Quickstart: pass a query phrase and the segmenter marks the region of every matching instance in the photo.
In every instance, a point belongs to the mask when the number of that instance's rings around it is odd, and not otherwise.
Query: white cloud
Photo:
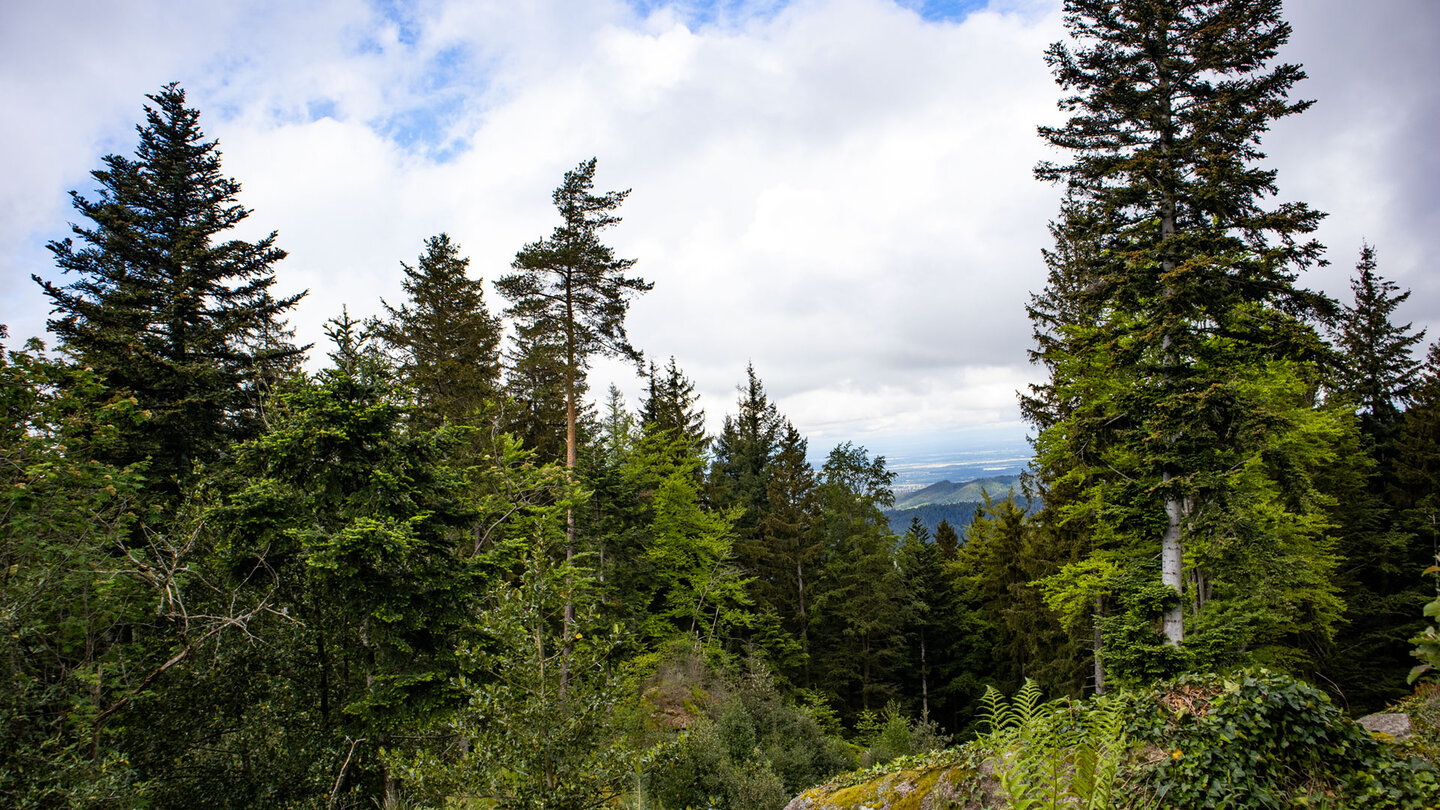
[[[19,337],[43,330],[44,303],[27,274],[54,275],[42,242],[64,234],[66,188],[87,189],[85,174],[104,152],[130,153],[143,94],[172,79],[183,82],[254,212],[247,234],[280,231],[282,287],[312,291],[294,318],[304,340],[320,341],[320,324],[346,304],[360,316],[399,296],[400,261],[413,262],[425,236],[449,231],[488,279],[503,273],[519,246],[547,234],[555,222],[549,193],[578,161],[598,155],[600,188],[634,188],[610,241],[657,287],[634,304],[628,323],[633,341],[661,361],[672,354],[697,383],[713,422],[734,405],[734,386],[750,360],[785,413],[821,444],[988,426],[1019,435],[1014,391],[1028,381],[1026,295],[1044,282],[1039,254],[1058,193],[1031,179],[1031,167],[1046,155],[1034,125],[1055,119],[1056,90],[1040,56],[1061,33],[1058,2],[1011,0],[957,21],[930,21],[888,0],[796,0],[787,4],[635,5],[619,2],[417,2],[392,11],[340,1],[228,6],[175,2],[134,5],[53,3],[7,11],[0,84],[18,126],[0,131],[0,147],[17,157],[0,170],[0,319]],[[1379,244],[1383,272],[1418,290],[1409,317],[1439,323],[1437,282],[1421,263],[1438,222],[1429,134],[1437,123],[1436,57],[1424,39],[1437,14],[1424,0],[1363,6],[1329,0],[1291,5],[1297,33],[1291,51],[1315,77],[1301,91],[1322,99],[1314,111],[1278,127],[1271,142],[1283,195],[1334,213],[1325,233],[1340,270],[1318,279],[1340,293],[1361,234]],[[620,363],[597,363],[595,390],[617,379],[633,399],[640,386]]]

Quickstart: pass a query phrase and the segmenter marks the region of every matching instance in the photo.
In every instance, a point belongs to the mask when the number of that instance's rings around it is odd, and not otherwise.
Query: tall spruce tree
[[[446,233],[425,240],[425,250],[414,267],[401,262],[405,275],[402,286],[409,299],[397,308],[382,301],[387,317],[377,324],[374,333],[396,354],[400,382],[411,391],[416,412],[427,426],[447,422],[460,424],[473,420],[483,404],[496,398],[499,384],[499,362],[500,322],[485,308],[482,280],[467,277],[469,261]]]
[[[710,478],[712,500],[723,506],[742,506],[745,510],[737,527],[742,539],[742,548],[747,538],[754,538],[756,528],[766,512],[766,484],[769,476],[768,468],[778,445],[782,422],[774,404],[769,401],[762,382],[756,375],[752,364],[747,364],[747,379],[739,388],[738,413],[724,417],[721,431],[715,442]],[[742,564],[748,564],[746,554],[742,551]]]
[[[1346,616],[1326,660],[1326,672],[1354,711],[1377,709],[1404,695],[1404,674],[1411,664],[1409,639],[1421,626],[1413,606],[1422,601],[1428,585],[1420,575],[1432,554],[1429,534],[1406,517],[1408,502],[1397,476],[1397,454],[1403,420],[1401,411],[1415,389],[1420,367],[1412,352],[1425,334],[1393,322],[1395,310],[1410,294],[1377,274],[1374,247],[1364,244],[1351,282],[1354,304],[1343,309],[1331,336],[1337,353],[1332,394],[1339,407],[1358,410],[1360,433],[1353,447],[1327,476],[1336,501],[1333,511],[1341,561],[1336,577],[1346,603]]]
[[[751,564],[756,566],[754,584],[759,608],[773,612],[781,628],[798,642],[799,666],[787,661],[776,662],[786,674],[799,675],[798,681],[808,687],[812,682],[810,659],[810,610],[823,540],[820,530],[820,512],[815,474],[807,458],[807,441],[788,420],[784,420],[777,448],[769,463],[765,494],[766,511],[757,524],[755,541],[746,547]]]
[[[1341,359],[1337,369],[1337,387],[1360,409],[1372,431],[1395,422],[1414,385],[1420,365],[1414,356],[1414,348],[1424,340],[1425,330],[1414,332],[1412,323],[1398,324],[1393,321],[1395,310],[1409,298],[1410,291],[1400,292],[1397,284],[1376,273],[1375,248],[1367,243],[1362,246],[1355,274],[1350,283],[1354,299],[1353,305],[1342,308],[1333,338]]]
[[[79,278],[65,286],[34,277],[52,303],[54,317],[48,323],[66,352],[98,373],[105,385],[131,393],[151,418],[129,429],[115,460],[124,463],[151,457],[150,478],[172,495],[195,464],[213,458],[228,441],[251,433],[257,406],[256,386],[270,368],[302,352],[284,339],[283,316],[304,294],[275,298],[273,265],[285,256],[273,233],[255,242],[223,237],[252,213],[237,202],[240,183],[222,175],[217,141],[205,141],[197,110],[186,106],[184,90],[172,83],[149,97],[134,159],[108,154],[102,169],[91,172],[99,188],[95,200],[72,191],[72,205],[91,225],[72,224],[73,237],[48,244],[60,269]]]
[[[658,370],[651,362],[647,375],[647,389],[645,397],[641,404],[641,422],[648,428],[671,430],[703,452],[708,442],[705,431],[705,413],[697,404],[699,398],[693,382],[678,367],[672,355],[663,370]]]
[[[1321,245],[1306,238],[1322,216],[1302,203],[1265,204],[1277,191],[1274,171],[1261,168],[1260,138],[1273,121],[1305,110],[1310,102],[1288,100],[1289,91],[1305,76],[1297,65],[1269,65],[1292,29],[1281,19],[1280,0],[1066,0],[1064,21],[1079,45],[1054,44],[1046,57],[1066,95],[1059,106],[1071,116],[1062,126],[1039,128],[1047,142],[1070,153],[1070,163],[1040,163],[1037,178],[1066,185],[1067,203],[1056,229],[1060,270],[1038,302],[1054,321],[1032,314],[1039,332],[1057,337],[1040,341],[1036,356],[1051,369],[1051,381],[1038,389],[1027,411],[1041,432],[1036,444],[1047,498],[1096,503],[1097,485],[1109,487],[1100,536],[1122,538],[1144,557],[1160,552],[1163,583],[1179,596],[1191,582],[1191,610],[1199,613],[1220,576],[1239,604],[1248,577],[1281,577],[1280,570],[1261,571],[1243,561],[1257,555],[1302,568],[1309,630],[1323,633],[1336,615],[1312,477],[1337,429],[1333,419],[1309,413],[1320,341],[1305,318],[1330,311],[1328,299],[1295,286],[1296,273],[1320,260]],[[1185,636],[1182,602],[1176,598],[1163,611],[1164,636],[1174,646]],[[1262,636],[1285,624],[1278,601],[1244,621]],[[1074,465],[1082,449],[1101,464]],[[1255,549],[1268,538],[1286,548]]]

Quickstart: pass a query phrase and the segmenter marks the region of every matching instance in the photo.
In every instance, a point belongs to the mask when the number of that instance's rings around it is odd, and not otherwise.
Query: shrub
[[[1434,766],[1417,758],[1407,758],[1342,714],[1323,691],[1290,677],[1263,670],[1246,670],[1232,676],[1185,675],[1127,699],[1128,734],[1147,745],[1147,755],[1135,774],[1144,790],[1131,798],[1137,806],[1240,809],[1304,807],[1429,808],[1440,806],[1440,786]]]

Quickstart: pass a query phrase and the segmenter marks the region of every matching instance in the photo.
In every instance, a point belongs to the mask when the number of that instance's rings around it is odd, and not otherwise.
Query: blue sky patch
[[[933,22],[960,22],[973,12],[983,10],[988,4],[988,0],[898,0],[899,4],[915,11],[925,20]]]

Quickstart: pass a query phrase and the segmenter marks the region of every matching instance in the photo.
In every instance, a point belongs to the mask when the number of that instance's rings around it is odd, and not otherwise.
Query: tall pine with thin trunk
[[[565,174],[564,182],[551,197],[563,220],[549,238],[525,245],[512,262],[513,272],[496,281],[496,289],[512,303],[506,312],[517,320],[520,333],[547,351],[535,357],[542,362],[538,373],[552,372],[558,376],[565,403],[565,465],[573,477],[577,461],[577,428],[581,407],[579,398],[591,359],[597,356],[621,357],[639,363],[642,355],[629,341],[623,322],[631,299],[654,286],[640,278],[626,275],[636,260],[616,258],[613,250],[600,241],[600,232],[621,222],[615,212],[629,194],[629,190],[593,194],[596,159],[592,158]],[[566,560],[572,560],[576,549],[574,514],[567,514]],[[567,635],[574,616],[569,604],[564,612]],[[554,365],[543,369],[546,360]]]
[[[110,154],[92,175],[99,188],[95,199],[71,192],[73,207],[90,225],[72,224],[73,237],[49,243],[59,269],[77,278],[66,286],[35,277],[53,306],[49,327],[75,361],[94,369],[107,386],[133,394],[150,419],[128,428],[115,460],[123,464],[151,457],[149,474],[154,486],[175,496],[197,462],[212,460],[229,441],[254,433],[260,383],[303,350],[288,343],[282,317],[304,294],[275,298],[273,265],[285,256],[272,233],[253,243],[226,236],[252,213],[237,202],[240,184],[222,173],[217,142],[204,140],[197,110],[186,106],[185,91],[172,83],[149,97],[134,159]]]

